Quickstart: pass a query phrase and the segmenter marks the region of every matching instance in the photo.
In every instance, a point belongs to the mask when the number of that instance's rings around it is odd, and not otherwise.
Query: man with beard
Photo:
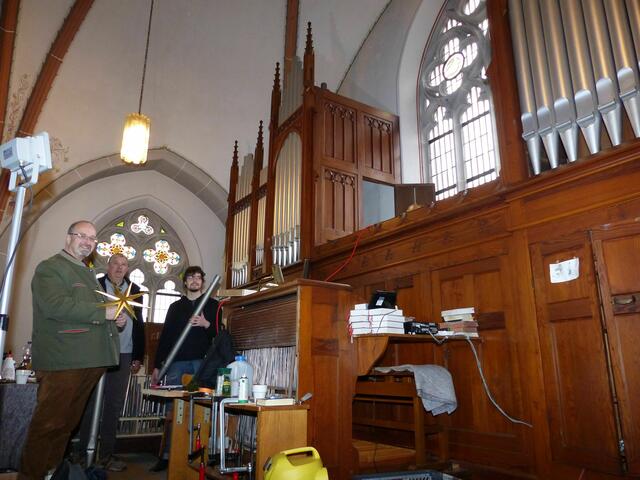
[[[166,374],[166,385],[181,385],[182,374],[195,374],[200,366],[216,332],[215,322],[218,304],[214,299],[209,299],[206,303],[201,314],[197,316],[192,315],[200,301],[203,294],[205,274],[199,266],[190,266],[185,270],[183,279],[186,292],[179,300],[171,304],[168,310],[160,337],[151,380],[152,384],[157,384],[159,371],[180,336],[189,322],[192,326],[181,347],[177,352]],[[160,459],[151,471],[160,471],[167,468],[170,443],[170,432],[167,425],[165,429],[165,437],[164,448]],[[167,414],[167,424],[170,420],[171,416]]]

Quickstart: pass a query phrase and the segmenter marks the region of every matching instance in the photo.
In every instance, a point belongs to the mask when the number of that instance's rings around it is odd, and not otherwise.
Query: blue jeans
[[[182,385],[182,375],[187,374],[195,374],[198,370],[203,360],[199,359],[197,360],[173,361],[166,374],[166,385]]]

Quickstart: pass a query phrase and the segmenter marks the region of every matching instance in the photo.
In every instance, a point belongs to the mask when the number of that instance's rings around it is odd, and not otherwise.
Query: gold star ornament
[[[103,303],[100,305],[106,308],[113,306],[117,306],[114,319],[125,309],[131,318],[135,318],[134,306],[138,306],[144,308],[150,308],[140,303],[133,301],[144,295],[144,292],[133,294],[131,292],[132,285],[130,282],[126,291],[122,292],[116,286],[114,289],[114,294],[110,294],[100,290],[96,290],[94,291],[110,299],[111,301]]]

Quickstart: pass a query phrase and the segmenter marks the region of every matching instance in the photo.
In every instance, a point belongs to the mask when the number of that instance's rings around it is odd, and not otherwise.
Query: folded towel
[[[375,370],[384,373],[388,373],[391,371],[411,371],[414,375],[414,379],[418,396],[422,399],[422,402],[425,409],[435,415],[445,412],[451,414],[457,407],[457,401],[451,375],[446,368],[436,365],[407,365],[387,367],[376,367]]]

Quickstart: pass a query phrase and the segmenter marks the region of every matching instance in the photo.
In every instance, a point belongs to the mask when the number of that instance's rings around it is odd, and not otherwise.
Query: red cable
[[[331,279],[345,267],[352,259],[355,253],[359,243],[361,236],[364,234],[365,230],[361,230],[357,235],[353,249],[350,255],[343,264],[338,267],[334,272],[327,277],[324,281],[327,282]]]

